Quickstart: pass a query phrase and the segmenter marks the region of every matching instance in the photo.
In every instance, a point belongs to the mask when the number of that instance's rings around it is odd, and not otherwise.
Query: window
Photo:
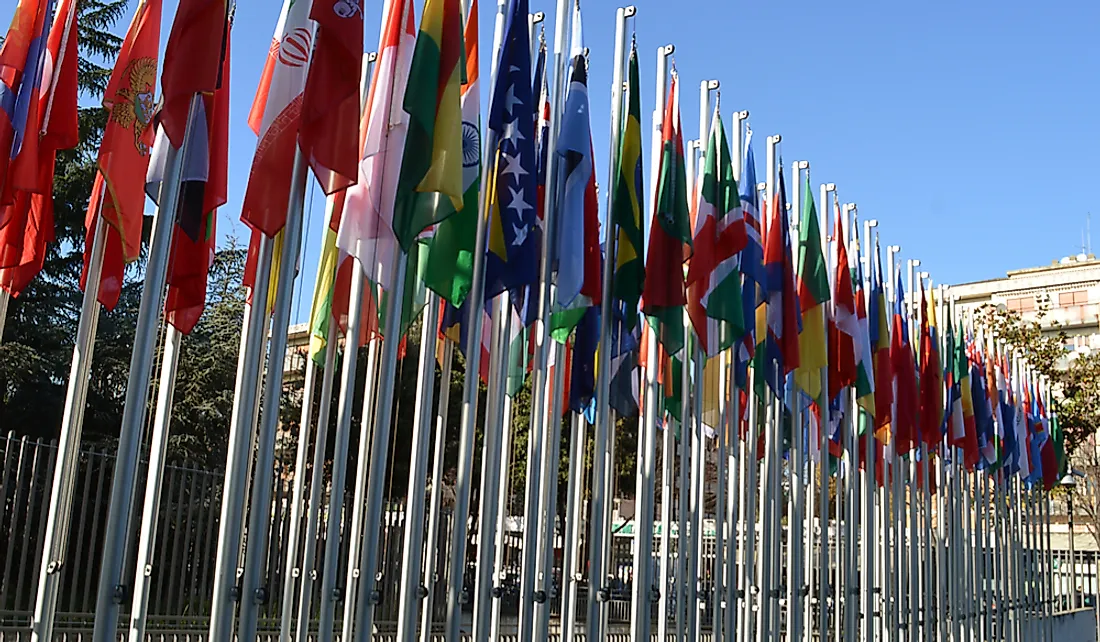
[[[1059,293],[1058,298],[1059,307],[1069,307],[1087,304],[1088,302],[1088,294],[1087,290],[1076,290],[1078,291],[1065,292]]]
[[[1018,312],[1030,312],[1035,310],[1035,301],[1034,297],[1020,297],[1007,299],[1006,306],[1008,310]]]

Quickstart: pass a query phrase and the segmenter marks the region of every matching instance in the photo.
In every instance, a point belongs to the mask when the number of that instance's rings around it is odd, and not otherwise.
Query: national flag
[[[900,273],[897,276],[891,336],[890,358],[896,384],[896,426],[894,426],[895,452],[900,455],[905,455],[919,442],[918,427],[919,397],[914,354],[910,343],[908,325],[904,308],[905,294]]]
[[[755,326],[756,311],[766,298],[764,288],[766,284],[763,266],[763,239],[756,179],[755,162],[751,144],[752,133],[750,128],[747,133],[739,187],[739,198],[741,203],[746,235],[746,245],[740,256],[740,268],[743,276],[742,295],[743,317],[746,327],[745,338],[742,348],[735,352],[735,379],[737,386],[743,389],[747,386],[747,368],[748,362],[755,352],[756,341]]]
[[[684,346],[683,307],[686,303],[683,265],[692,241],[688,208],[688,197],[679,111],[678,76],[673,72],[664,111],[662,133],[662,153],[657,190],[645,267],[646,278],[643,291],[642,312],[650,317],[662,345],[670,355],[677,355]]]
[[[461,306],[457,308],[445,301],[440,302],[444,307],[444,311],[441,317],[441,334],[454,343],[465,358],[465,351],[468,345],[468,332],[467,319],[469,318],[468,307],[474,303],[468,297]],[[482,334],[480,343],[481,353],[479,364],[479,379],[488,386],[490,359],[491,330],[493,322],[490,313],[487,309],[482,308]]]
[[[790,232],[786,209],[786,192],[782,167],[780,162],[778,189],[769,203],[765,226],[764,265],[766,280],[767,303],[763,316],[766,325],[763,330],[760,326],[761,312],[757,313],[757,340],[763,339],[764,378],[777,396],[782,399],[786,383],[786,376],[800,366],[799,337],[802,330],[798,296],[795,289]]]
[[[801,320],[801,331],[798,337],[798,345],[800,357],[795,379],[801,389],[813,399],[821,399],[821,370],[831,365],[830,355],[836,343],[835,337],[826,335],[826,305],[830,300],[830,285],[828,271],[821,245],[821,235],[813,192],[807,175],[802,195],[804,200],[799,225],[797,288]],[[849,280],[847,300],[836,299],[837,315],[848,313],[854,322],[854,306],[851,297]],[[843,381],[836,373],[830,372],[828,401],[835,396],[831,391],[852,383]],[[841,311],[840,305],[851,304],[850,311]],[[844,354],[852,353],[850,338]],[[833,244],[841,242],[837,238]]]
[[[408,252],[420,233],[463,208],[463,194],[466,187],[463,174],[463,132],[460,88],[465,79],[465,47],[463,41],[463,18],[459,0],[426,0],[403,103],[410,118],[394,204],[393,229],[398,242]]]
[[[589,407],[595,395],[596,352],[599,341],[600,307],[590,306],[584,308],[582,317],[577,324],[573,342],[569,384],[568,408],[574,412],[582,413]]]
[[[556,152],[561,158],[563,169],[563,186],[558,215],[555,220],[557,225],[555,261],[557,265],[556,279],[557,299],[550,327],[556,339],[562,342],[586,313],[587,307],[600,304],[602,281],[598,202],[595,179],[587,86],[587,63],[579,42],[575,44],[571,77]],[[583,350],[574,355],[574,376]],[[575,352],[584,346],[575,345]]]
[[[1038,429],[1044,436],[1040,454],[1042,462],[1042,480],[1044,488],[1049,491],[1058,483],[1061,473],[1061,465],[1058,454],[1058,447],[1053,428],[1053,423],[1048,415],[1042,396],[1041,390],[1037,389],[1035,398],[1038,418]]]
[[[479,74],[479,38],[477,0],[473,0],[465,29],[465,48],[466,80],[462,87],[461,105],[462,125],[463,183],[465,187],[462,208],[442,221],[437,227],[433,237],[425,273],[425,284],[442,298],[457,306],[463,303],[471,288],[478,216],[481,171],[481,140]]]
[[[693,244],[694,250],[687,274],[688,310],[695,332],[707,356],[714,357],[744,335],[744,323],[738,255],[747,243],[745,225],[725,132],[718,108],[716,104],[704,160],[703,175],[700,184]]]
[[[967,352],[970,365],[970,376],[973,402],[975,407],[975,421],[978,444],[981,455],[978,465],[981,469],[997,465],[998,459],[999,442],[996,437],[993,407],[991,403],[991,393],[989,373],[981,350],[974,338],[968,335],[968,345]]]
[[[249,117],[249,125],[259,138],[250,171],[242,209],[241,221],[272,238],[285,226],[294,161],[298,147],[298,137],[301,119],[302,100],[315,39],[314,23],[310,19],[312,0],[285,0]]]
[[[211,94],[225,83],[227,76],[224,52],[228,46],[229,32],[226,0],[181,0],[176,11],[165,51],[161,82],[162,90],[162,105],[159,115],[159,121],[173,147],[178,148],[182,145],[192,98],[195,94]]]
[[[109,114],[99,151],[98,168],[103,177],[105,190],[100,214],[118,235],[123,263],[137,260],[140,250],[145,194],[144,178],[148,168],[151,137],[149,127],[154,111],[161,8],[161,0],[144,0],[138,7],[121,49],[102,101]],[[113,243],[107,243],[110,250]]]
[[[20,155],[37,156],[37,125],[40,119],[38,100],[42,85],[50,21],[57,0],[20,0],[13,16],[11,25],[0,48],[0,205],[10,204],[14,197],[12,190],[20,182],[14,172],[19,168],[11,166]],[[37,158],[26,164],[23,182],[33,184],[36,178]],[[0,218],[0,226],[6,222]]]
[[[642,214],[644,193],[643,181],[639,66],[636,43],[632,43],[624,100],[626,111],[619,137],[616,169],[612,188],[611,221],[617,228],[613,297],[619,304],[627,331],[637,328],[638,306],[645,284],[645,270],[643,258],[644,234]]]
[[[610,360],[611,376],[609,402],[610,407],[618,413],[620,417],[637,417],[639,413],[639,379],[637,375],[640,353],[641,326],[635,325],[633,329],[628,330],[624,321],[620,319],[614,319],[612,323],[611,351]]]
[[[1059,414],[1052,409],[1050,416],[1050,428],[1051,440],[1053,443],[1053,451],[1056,462],[1055,473],[1049,478],[1045,479],[1047,490],[1050,490],[1068,472],[1067,465],[1067,460],[1064,445],[1064,433],[1060,425]]]
[[[883,273],[880,247],[876,238],[875,249],[875,268],[873,272],[869,318],[869,333],[874,371],[875,388],[875,435],[881,442],[888,443],[891,439],[893,406],[894,402],[894,375],[891,350],[890,322],[888,318],[887,305],[883,285]]]
[[[947,360],[946,369],[949,394],[948,439],[950,445],[963,451],[964,463],[967,469],[973,470],[980,456],[976,428],[972,388],[969,372],[969,365],[965,350],[963,327],[960,323],[956,332],[949,323],[947,341]]]
[[[215,92],[191,96],[198,103],[192,114],[189,136],[182,160],[183,166],[177,212],[163,214],[175,217],[175,226],[167,269],[166,320],[184,334],[189,334],[197,323],[205,307],[208,272],[213,263],[216,239],[216,209],[226,203],[229,123],[229,34],[227,25],[221,74],[215,81]],[[159,193],[166,169],[166,157],[171,140],[166,126],[162,124],[153,151],[146,183],[146,193],[159,207]]]
[[[920,335],[921,345],[920,372],[920,420],[922,441],[932,447],[939,445],[943,438],[944,395],[943,390],[943,370],[940,358],[938,332],[935,307],[934,291],[930,299],[926,300],[924,284],[921,279],[921,306],[922,310]]]
[[[534,104],[531,94],[531,55],[527,0],[510,0],[506,29],[490,104],[488,126],[497,145],[490,153],[492,178],[490,193],[485,196],[490,199],[489,237],[486,258],[485,297],[487,301],[506,290],[516,290],[537,283],[542,231],[538,221],[535,203],[537,195],[534,121]]]
[[[360,0],[337,0],[314,3],[309,16],[316,23],[314,50],[302,98],[299,143],[302,154],[309,164],[326,194],[331,194],[357,182],[357,136],[360,119],[360,78],[362,74],[364,19]]]
[[[336,241],[336,247],[357,260],[369,279],[388,291],[393,289],[393,268],[397,254],[397,243],[392,227],[395,193],[408,127],[408,115],[402,108],[400,97],[404,95],[415,43],[414,20],[411,0],[386,0],[377,59],[360,127],[361,148],[357,183],[348,189]]]
[[[833,314],[829,320],[829,398],[832,399],[838,396],[843,388],[855,385],[859,374],[857,363],[857,343],[860,330],[847,247],[848,238],[844,229],[844,216],[841,211],[839,203],[834,195],[835,225],[833,243],[834,284]]]
[[[853,287],[853,294],[859,333],[854,338],[855,347],[856,373],[854,388],[857,404],[870,418],[870,424],[874,424],[875,412],[875,385],[867,306],[864,286],[863,261],[861,257],[865,256],[862,251],[857,230],[852,230],[852,241],[854,252],[848,255],[848,270]]]
[[[48,36],[40,76],[27,117],[22,144],[13,156],[8,172],[12,190],[10,203],[3,204],[3,195],[0,189],[0,287],[15,297],[28,286],[44,265],[47,244],[54,240],[53,185],[56,151],[75,147],[79,141],[77,114],[77,20],[75,0],[61,0]],[[6,85],[0,82],[0,93],[4,95]],[[36,83],[30,82],[25,84],[28,92]],[[0,95],[0,104],[6,99]]]
[[[124,279],[125,265],[121,238],[115,228],[105,224],[102,242],[102,261],[100,282],[97,299],[107,310],[113,310],[119,300]],[[83,253],[83,265],[80,283],[82,291],[86,288],[95,231],[99,216],[109,199],[103,175],[97,172],[85,217],[85,245]]]

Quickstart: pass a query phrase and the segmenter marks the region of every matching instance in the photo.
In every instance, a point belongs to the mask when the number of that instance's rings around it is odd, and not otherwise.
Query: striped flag
[[[822,398],[821,371],[833,363],[829,356],[835,342],[826,336],[826,305],[830,300],[830,286],[827,267],[821,245],[821,235],[814,197],[808,175],[804,184],[801,218],[799,222],[798,271],[798,301],[801,312],[801,331],[798,337],[800,358],[795,377],[800,388],[814,400]],[[834,388],[835,373],[830,372],[830,393]],[[839,308],[843,301],[837,298],[837,314],[843,314]],[[847,384],[837,381],[836,387]],[[826,402],[835,395],[830,394]]]

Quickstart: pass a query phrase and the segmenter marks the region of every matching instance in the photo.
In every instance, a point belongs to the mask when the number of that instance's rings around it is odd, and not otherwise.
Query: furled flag
[[[145,192],[145,179],[150,158],[149,124],[153,118],[161,10],[161,0],[144,0],[138,7],[121,49],[104,96],[104,105],[109,113],[101,144],[98,162],[99,178],[103,184],[93,191],[85,223],[86,235],[82,288],[86,279],[93,238],[99,215],[107,222],[100,289],[98,299],[107,309],[113,309],[120,295],[125,263],[136,260],[140,252]]]
[[[858,318],[847,249],[848,237],[845,232],[843,215],[838,202],[834,195],[834,215],[835,219],[833,245],[834,288],[833,313],[829,320],[829,400],[837,397],[842,389],[856,384],[858,376],[857,357],[857,345],[860,327]]]
[[[617,169],[614,175],[612,190],[611,218],[618,231],[615,253],[615,272],[613,282],[613,296],[618,303],[627,331],[633,331],[637,325],[638,305],[644,287],[645,271],[643,258],[644,234],[642,214],[644,193],[643,180],[639,67],[636,43],[632,43],[624,100],[626,111],[619,134],[619,146],[617,154]]]
[[[797,290],[801,319],[801,331],[798,336],[799,362],[795,377],[797,384],[811,399],[820,400],[822,391],[821,370],[833,364],[829,357],[835,342],[833,337],[826,336],[826,305],[830,300],[830,285],[827,267],[821,245],[821,233],[812,189],[808,175],[804,182],[802,211],[799,223]],[[854,321],[854,307],[851,300],[850,280],[845,300],[839,292],[835,304],[837,316],[847,313],[841,307],[845,305],[852,305],[847,312]],[[830,368],[829,391],[852,384]],[[845,353],[851,353],[852,346],[849,339]],[[834,242],[834,247],[840,243],[839,236]],[[830,394],[826,402],[836,395]],[[785,207],[781,201],[779,208]]]
[[[716,104],[704,160],[703,174],[699,191],[693,246],[694,250],[687,274],[688,296],[688,311],[695,331],[708,357],[712,357],[731,346],[744,335],[745,327],[741,297],[741,282],[738,259],[747,242],[737,183],[734,177],[729,147],[719,109]]]
[[[393,287],[393,267],[396,257],[397,243],[391,226],[396,186],[404,149],[409,116],[402,108],[401,99],[408,79],[415,41],[412,0],[387,0],[380,36],[379,56],[376,62],[360,131],[361,149],[357,183],[348,189],[336,241],[337,248],[356,259],[370,280],[388,291]]]
[[[767,302],[763,317],[766,324],[763,330],[760,326],[761,314],[757,313],[757,340],[763,339],[764,378],[778,398],[782,398],[786,383],[786,376],[800,366],[799,337],[802,330],[798,296],[795,289],[790,232],[786,209],[786,193],[782,165],[780,161],[778,188],[768,206],[764,252],[764,266],[767,283]]]
[[[602,287],[602,265],[599,235],[599,206],[595,180],[587,85],[587,64],[579,38],[579,13],[574,18],[574,52],[571,77],[556,150],[563,164],[563,190],[556,223],[557,298],[551,321],[551,330],[556,340],[563,342],[591,306],[600,304]],[[573,377],[577,377],[578,366],[587,367],[587,345],[581,345],[579,338],[574,347]]]
[[[946,371],[948,375],[949,395],[949,426],[948,437],[950,445],[962,450],[966,469],[973,470],[977,464],[980,455],[978,445],[972,389],[969,372],[969,365],[963,339],[963,328],[960,323],[956,332],[953,325],[948,325],[947,358]]]
[[[162,79],[162,105],[159,115],[159,121],[173,147],[179,148],[183,141],[192,97],[198,93],[212,94],[220,86],[219,81],[227,78],[224,62],[229,37],[226,0],[182,0],[178,5],[164,55]]]
[[[935,308],[934,291],[931,299],[926,300],[925,291],[922,278],[921,289],[921,306],[922,310],[920,336],[921,345],[920,372],[920,421],[922,441],[933,448],[943,440],[943,430],[944,401],[942,376],[943,372],[939,350],[939,342]]]
[[[537,196],[533,111],[534,105],[531,94],[531,59],[527,0],[510,0],[507,23],[489,109],[488,126],[497,146],[491,150],[489,171],[493,171],[495,189],[485,196],[490,199],[488,250],[486,256],[485,299],[489,300],[505,290],[515,290],[536,283],[538,279],[538,260],[541,237],[535,203]]]
[[[1000,443],[996,436],[996,432],[992,396],[996,385],[992,386],[991,372],[978,341],[971,335],[968,339],[967,355],[971,370],[972,399],[975,405],[975,421],[981,458],[978,464],[979,468],[996,467],[998,463]]]
[[[285,0],[249,117],[249,126],[259,138],[250,171],[242,209],[241,221],[272,238],[285,226],[294,161],[297,149],[302,102],[314,41],[314,26],[310,18],[312,0]]]
[[[683,146],[680,126],[678,78],[674,71],[671,78],[663,119],[662,134],[662,153],[657,190],[645,267],[646,276],[642,301],[642,312],[651,317],[663,348],[671,355],[679,353],[685,342],[683,327],[683,307],[686,302],[683,263],[690,251],[691,237]]]
[[[873,355],[875,387],[875,436],[885,443],[890,442],[894,399],[894,375],[891,354],[890,322],[888,317],[887,306],[883,285],[883,272],[880,246],[876,238],[875,249],[875,267],[873,273],[869,319],[869,332]]]
[[[183,158],[182,180],[175,218],[176,231],[173,235],[167,271],[168,287],[165,304],[166,320],[184,334],[189,334],[197,323],[205,307],[208,273],[213,261],[216,238],[216,209],[226,203],[229,120],[229,32],[226,26],[221,74],[215,77],[214,91],[210,93],[192,94],[192,100],[197,102],[189,128],[185,125],[188,136]],[[159,207],[159,196],[165,173],[168,148],[171,143],[166,126],[162,123],[154,146],[146,183],[146,193]],[[229,24],[223,13],[222,22]]]
[[[863,253],[857,230],[852,230],[852,240],[854,252],[848,255],[849,274],[853,285],[853,293],[859,334],[855,337],[856,376],[854,385],[857,403],[870,418],[870,423],[874,424],[875,412],[875,383],[872,363],[873,363],[863,269],[863,261],[870,263],[869,256]]]
[[[764,276],[763,261],[762,229],[760,219],[759,196],[757,190],[755,162],[751,144],[752,133],[750,128],[747,133],[739,189],[746,234],[746,245],[740,256],[740,266],[743,277],[742,297],[743,317],[746,327],[745,338],[742,349],[736,352],[736,362],[735,375],[737,385],[743,389],[747,386],[747,366],[754,353],[756,344],[755,325],[756,311],[766,298],[766,280]]]
[[[891,347],[890,354],[896,385],[896,423],[894,427],[895,451],[898,455],[906,455],[917,443],[919,399],[914,356],[909,337],[908,323],[904,309],[905,295],[900,272],[897,277],[891,336]]]
[[[357,182],[357,133],[361,117],[359,88],[363,62],[363,39],[364,19],[361,0],[324,0],[313,5],[309,16],[316,24],[314,50],[303,94],[299,138],[301,152],[312,168],[325,193],[330,194]]]
[[[999,466],[1005,468],[1008,474],[1013,475],[1019,471],[1016,432],[1014,400],[1006,372],[1007,368],[1004,354],[995,353],[989,358],[994,368],[993,372],[996,410],[995,415],[997,419],[997,435],[1000,443],[999,456]]]
[[[422,231],[462,209],[465,186],[463,173],[462,118],[460,88],[465,76],[465,49],[463,41],[463,18],[459,0],[426,0],[403,103],[409,118],[405,149],[394,202],[393,229],[398,242],[408,252]]]
[[[30,136],[21,136],[18,150],[13,145],[11,163],[6,173],[10,178],[11,202],[5,204],[0,193],[0,287],[13,296],[23,292],[44,265],[47,244],[55,240],[53,212],[53,180],[57,150],[75,147],[79,141],[77,114],[77,13],[75,0],[62,0],[50,29],[37,84],[38,90],[32,92],[25,127]],[[0,112],[23,105],[0,81]],[[30,91],[36,83],[24,82],[26,91]],[[0,122],[6,117],[0,113]]]
[[[462,127],[463,183],[465,187],[462,208],[439,224],[431,241],[431,247],[424,276],[427,287],[455,306],[460,306],[468,295],[471,287],[478,215],[481,174],[481,144],[479,74],[479,40],[477,0],[473,0],[465,29],[466,65],[466,80],[462,87],[461,105]]]
[[[639,364],[641,331],[643,326],[637,325],[631,330],[627,330],[624,321],[617,320],[612,323],[611,354],[611,374],[609,405],[622,417],[637,417],[639,413],[639,381],[635,374]]]

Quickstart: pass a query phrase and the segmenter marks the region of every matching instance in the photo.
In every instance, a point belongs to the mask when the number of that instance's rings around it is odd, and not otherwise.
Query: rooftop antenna
[[[1091,214],[1090,212],[1086,214],[1086,250],[1085,250],[1088,255],[1091,255]]]

